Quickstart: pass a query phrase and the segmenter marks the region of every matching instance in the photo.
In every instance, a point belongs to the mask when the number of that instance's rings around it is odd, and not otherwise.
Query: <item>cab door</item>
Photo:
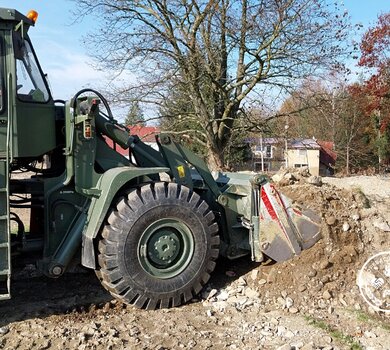
[[[53,100],[50,93],[46,79],[41,69],[30,41],[27,35],[22,36],[20,31],[13,31],[12,36],[12,45],[14,60],[14,69],[9,71],[15,71],[14,83],[15,91],[14,90],[15,106],[12,120],[13,128],[12,138],[13,146],[13,155],[15,158],[28,157],[37,157],[49,152],[56,147],[55,113],[55,108]]]

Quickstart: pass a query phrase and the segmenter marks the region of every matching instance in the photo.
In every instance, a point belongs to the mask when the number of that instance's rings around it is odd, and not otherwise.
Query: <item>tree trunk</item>
[[[219,149],[218,146],[208,144],[207,157],[207,164],[209,168],[210,171],[222,171],[227,169],[225,169],[224,154],[224,150]]]

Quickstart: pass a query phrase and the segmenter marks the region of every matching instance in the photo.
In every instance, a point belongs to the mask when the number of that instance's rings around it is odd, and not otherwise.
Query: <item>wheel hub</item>
[[[150,242],[149,245],[148,254],[150,258],[153,261],[158,264],[163,264],[170,263],[172,258],[176,256],[178,252],[178,248],[179,244],[177,236],[173,233],[165,235],[158,238],[154,243]]]
[[[194,240],[190,229],[185,223],[178,219],[170,218],[157,220],[145,229],[141,237],[140,244],[138,250],[138,258],[141,265],[145,271],[155,277],[162,278],[170,278],[177,275],[186,268],[191,260],[194,250]]]

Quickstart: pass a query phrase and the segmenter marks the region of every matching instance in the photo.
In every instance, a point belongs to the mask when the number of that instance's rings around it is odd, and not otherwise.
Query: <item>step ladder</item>
[[[9,151],[8,147],[9,143],[8,132],[6,138],[4,133],[0,133],[0,300],[10,299],[11,295],[10,292],[11,270],[10,222],[9,209]]]

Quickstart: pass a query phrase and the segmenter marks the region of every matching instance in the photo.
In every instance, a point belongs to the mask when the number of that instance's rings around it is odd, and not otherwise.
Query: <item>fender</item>
[[[122,167],[118,168],[114,168],[107,171],[102,175],[97,184],[97,189],[101,191],[99,198],[93,198],[90,205],[86,222],[82,235],[82,265],[86,267],[95,269],[96,267],[94,246],[93,241],[97,234],[102,224],[112,202],[117,193],[125,184],[134,179],[139,177],[161,173],[165,172],[169,172],[170,168],[161,167],[143,168]]]

